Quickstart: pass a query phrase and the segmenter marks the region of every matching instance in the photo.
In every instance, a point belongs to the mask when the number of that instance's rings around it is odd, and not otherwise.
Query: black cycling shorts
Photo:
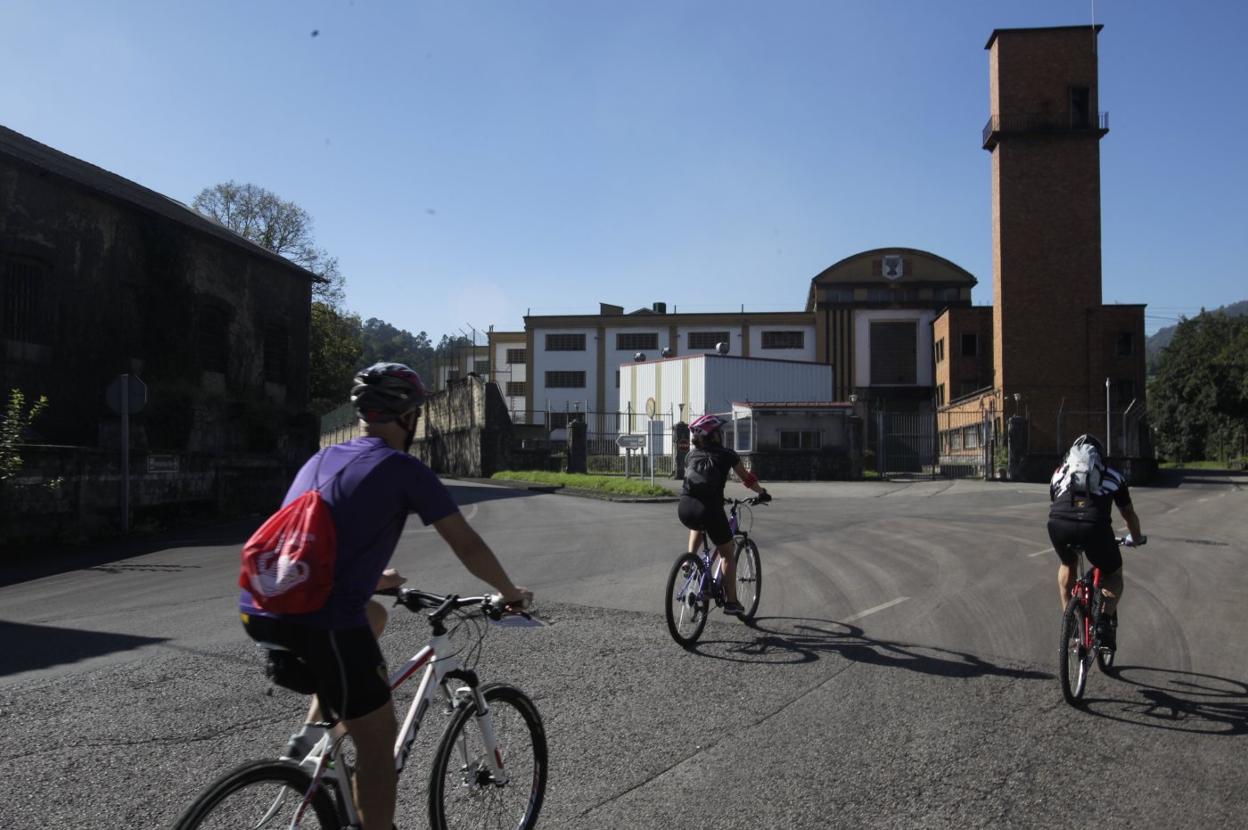
[[[269,643],[284,647],[304,661],[315,675],[316,694],[322,706],[339,720],[350,720],[371,713],[389,701],[391,696],[386,665],[378,644],[369,625],[340,629],[323,629],[300,625],[264,616],[243,614],[244,628],[250,637],[260,643]]]
[[[692,530],[705,531],[714,546],[718,546],[730,541],[732,537],[728,519],[721,505],[710,505],[690,496],[681,496],[678,507],[678,517],[682,524]]]
[[[1051,518],[1048,522],[1048,530],[1051,542],[1063,564],[1073,567],[1077,564],[1077,557],[1070,547],[1079,545],[1083,547],[1087,560],[1100,569],[1104,575],[1110,575],[1121,569],[1123,560],[1111,525],[1101,522],[1085,522]]]

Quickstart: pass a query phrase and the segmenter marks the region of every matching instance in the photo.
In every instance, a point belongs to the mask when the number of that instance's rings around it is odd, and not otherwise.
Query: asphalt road
[[[572,828],[1056,827],[1241,827],[1248,812],[1248,650],[1244,634],[1247,477],[1197,474],[1134,494],[1150,545],[1127,553],[1116,676],[1092,675],[1082,711],[1064,705],[1056,677],[1059,601],[1044,525],[1047,497],[1043,486],[962,482],[776,484],[774,504],[753,514],[765,573],[758,625],[714,618],[696,651],[686,653],[669,639],[662,619],[663,579],[685,540],[672,504],[625,504],[462,483],[453,486],[465,513],[519,580],[536,591],[548,628],[491,632],[480,668],[486,680],[508,680],[530,692],[543,714],[551,749],[550,781],[540,826]],[[165,827],[210,780],[242,760],[272,755],[301,716],[302,700],[265,684],[257,651],[242,635],[235,612],[237,549],[258,519],[4,568],[0,578],[0,773],[6,783],[1,828]],[[411,522],[394,563],[422,588],[465,592],[477,588],[432,531]],[[433,720],[401,785],[400,828],[424,826],[423,766],[441,724]],[[396,662],[422,644],[426,630],[420,619],[399,610],[382,643]]]

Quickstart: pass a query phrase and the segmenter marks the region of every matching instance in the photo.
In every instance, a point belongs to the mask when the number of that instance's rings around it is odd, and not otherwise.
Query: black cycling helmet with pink
[[[710,438],[720,431],[726,422],[715,414],[705,414],[693,420],[689,427],[691,438],[697,443]]]
[[[368,423],[384,423],[391,422],[422,404],[427,396],[427,392],[418,374],[408,366],[397,363],[379,362],[356,373],[350,398],[360,418]]]

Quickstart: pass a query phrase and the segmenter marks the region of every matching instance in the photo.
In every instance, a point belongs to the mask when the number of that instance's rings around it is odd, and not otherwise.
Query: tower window
[[[979,339],[977,334],[973,333],[965,333],[961,335],[961,355],[967,357],[979,355]]]
[[[1120,332],[1117,337],[1116,344],[1116,352],[1118,356],[1126,357],[1131,356],[1134,352],[1134,345],[1133,332]]]
[[[1069,92],[1071,125],[1072,129],[1088,129],[1091,125],[1090,98],[1090,89],[1086,86],[1071,86]]]

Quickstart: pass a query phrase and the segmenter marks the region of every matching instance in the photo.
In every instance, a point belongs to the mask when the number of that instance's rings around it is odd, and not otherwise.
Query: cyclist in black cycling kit
[[[702,532],[706,532],[723,562],[724,613],[740,615],[744,610],[736,594],[735,564],[730,526],[723,508],[725,486],[730,472],[736,472],[743,484],[760,495],[766,501],[771,499],[766,490],[759,485],[757,477],[745,468],[737,454],[722,445],[722,420],[712,413],[696,418],[690,425],[690,437],[694,448],[687,454],[685,476],[678,511],[679,520],[690,529],[688,550],[696,556]]]
[[[338,543],[332,591],[323,609],[305,614],[277,614],[261,610],[250,591],[242,591],[240,610],[246,632],[259,642],[284,646],[305,662],[315,676],[316,693],[306,721],[322,721],[321,706],[332,713],[355,742],[354,797],[367,830],[392,827],[396,788],[393,753],[397,730],[385,663],[376,639],[387,621],[384,607],[369,598],[374,591],[398,586],[405,580],[387,566],[411,511],[436,529],[468,571],[493,587],[507,604],[525,605],[533,594],[513,583],[489,547],[466,521],[447,490],[432,471],[408,452],[426,392],[417,373],[402,364],[380,363],[358,372],[351,395],[363,429],[362,437],[321,450],[301,468],[287,495],[286,503],[317,486],[333,518]],[[283,757],[299,759],[306,751],[306,730],[293,737]]]
[[[1048,523],[1049,536],[1061,561],[1058,577],[1061,604],[1064,610],[1078,576],[1075,572],[1077,557],[1070,546],[1082,546],[1089,561],[1101,570],[1104,607],[1100,633],[1101,642],[1110,649],[1116,648],[1115,634],[1117,622],[1116,605],[1123,589],[1122,559],[1112,526],[1112,505],[1116,505],[1130,532],[1128,544],[1143,544],[1146,540],[1131,501],[1125,477],[1118,470],[1105,465],[1103,447],[1095,437],[1084,434],[1074,441],[1062,465],[1053,475],[1050,488],[1051,504]]]

